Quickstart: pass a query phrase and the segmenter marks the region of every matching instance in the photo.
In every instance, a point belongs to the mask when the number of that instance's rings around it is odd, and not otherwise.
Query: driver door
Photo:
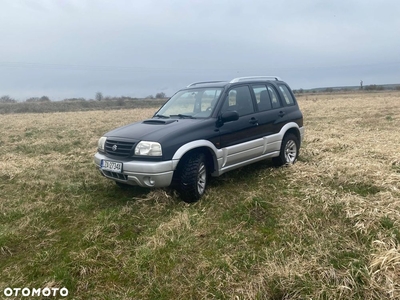
[[[239,115],[239,120],[224,123],[219,129],[220,137],[220,143],[221,147],[224,151],[224,159],[223,168],[233,166],[258,156],[262,153],[263,146],[262,141],[255,141],[257,134],[258,121],[255,117],[255,111],[252,97],[248,86],[246,85],[232,88],[224,100],[223,106],[220,113],[227,111],[237,111]]]

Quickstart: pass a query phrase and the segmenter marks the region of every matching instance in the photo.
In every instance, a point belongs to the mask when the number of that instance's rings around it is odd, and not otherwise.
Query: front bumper
[[[302,143],[304,139],[304,134],[305,130],[303,126],[299,128],[300,134],[300,143]]]
[[[101,174],[106,177],[113,180],[131,185],[136,185],[144,187],[166,187],[171,184],[174,170],[176,166],[173,160],[156,162],[148,161],[138,161],[115,159],[110,158],[98,152],[94,156],[94,161]],[[101,169],[101,160],[108,160],[123,163],[122,173],[116,173],[104,170]]]

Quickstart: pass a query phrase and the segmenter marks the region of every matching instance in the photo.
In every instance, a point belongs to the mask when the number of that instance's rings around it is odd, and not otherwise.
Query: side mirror
[[[223,112],[220,117],[220,121],[222,124],[228,122],[235,121],[239,119],[239,115],[237,111],[225,111],[227,112]]]

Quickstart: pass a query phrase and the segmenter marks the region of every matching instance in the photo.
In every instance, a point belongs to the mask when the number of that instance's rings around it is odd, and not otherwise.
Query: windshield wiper
[[[169,118],[169,116],[164,115],[160,114],[156,114],[155,117],[164,118]]]
[[[171,115],[171,117],[187,118],[194,119],[196,118],[190,115],[180,114],[176,114],[178,115]]]

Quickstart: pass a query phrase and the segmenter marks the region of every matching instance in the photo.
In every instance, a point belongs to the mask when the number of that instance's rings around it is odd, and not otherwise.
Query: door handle
[[[281,117],[283,117],[285,114],[285,112],[283,111],[281,111],[277,114]]]
[[[258,120],[256,118],[252,117],[249,121],[250,124],[253,124],[258,125]]]

